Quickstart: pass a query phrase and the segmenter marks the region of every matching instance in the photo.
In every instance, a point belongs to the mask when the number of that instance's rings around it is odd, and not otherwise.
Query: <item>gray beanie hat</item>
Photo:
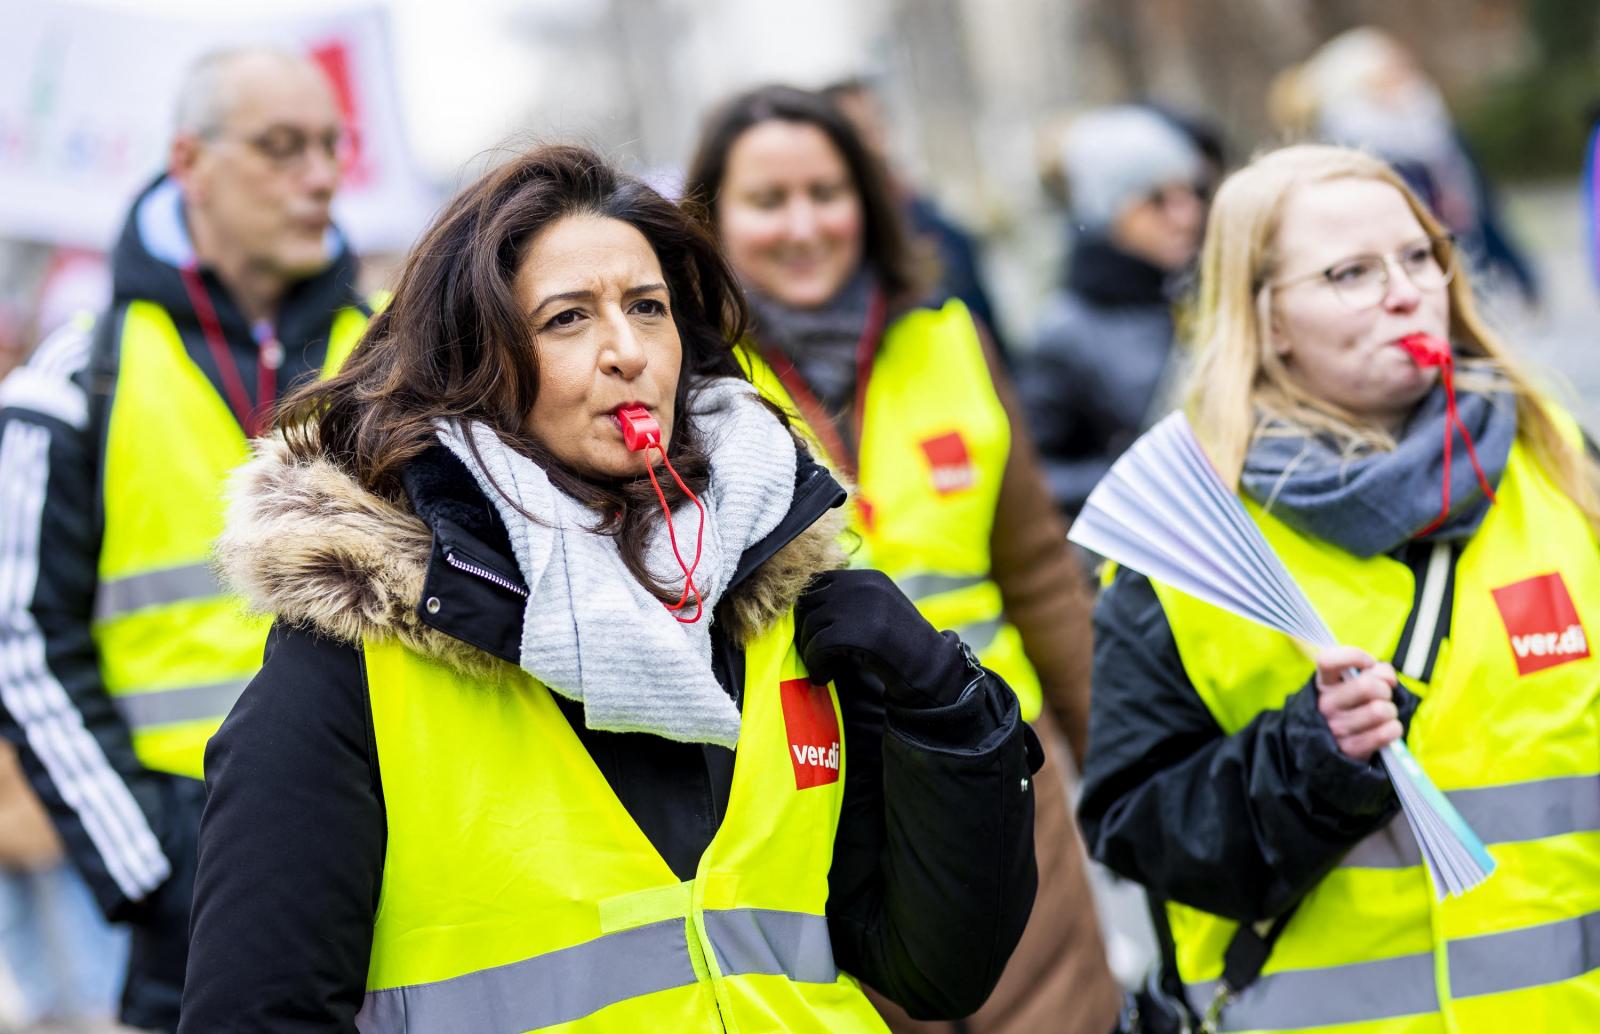
[[[1186,135],[1160,114],[1143,107],[1128,105],[1095,109],[1071,123],[1061,144],[1061,161],[1068,185],[1073,218],[1089,231],[1104,231],[1126,207],[1139,201],[1159,187],[1176,182],[1197,182],[1203,173],[1202,156]]]

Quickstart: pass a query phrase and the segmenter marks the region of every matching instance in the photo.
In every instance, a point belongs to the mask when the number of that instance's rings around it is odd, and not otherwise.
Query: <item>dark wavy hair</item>
[[[716,203],[725,179],[730,153],[738,138],[755,126],[772,120],[812,125],[823,131],[843,159],[862,204],[864,228],[863,257],[891,300],[907,301],[918,295],[928,279],[911,243],[910,235],[883,166],[862,141],[857,131],[831,99],[823,94],[782,85],[769,85],[738,95],[714,110],[705,123],[685,181],[684,196],[701,216],[716,228]]]
[[[730,345],[744,334],[748,316],[738,284],[709,231],[643,182],[609,167],[598,155],[577,146],[542,146],[521,154],[464,189],[448,204],[408,256],[389,304],[371,320],[358,346],[336,376],[301,388],[285,400],[275,418],[295,456],[325,456],[381,497],[404,504],[401,473],[408,462],[437,443],[434,419],[479,420],[546,471],[554,485],[596,512],[596,531],[616,536],[627,569],[664,600],[676,596],[650,576],[642,557],[649,524],[662,518],[652,488],[643,478],[600,482],[583,477],[555,457],[526,427],[541,381],[533,326],[514,294],[514,281],[535,236],[558,221],[572,215],[596,215],[625,222],[645,236],[662,267],[683,352],[675,399],[676,420],[668,451],[674,466],[697,493],[706,487],[709,463],[689,402],[692,386],[706,377],[745,377]]]

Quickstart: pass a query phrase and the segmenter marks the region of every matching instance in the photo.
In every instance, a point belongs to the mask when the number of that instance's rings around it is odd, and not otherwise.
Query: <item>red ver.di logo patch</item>
[[[971,489],[976,486],[976,472],[963,438],[957,431],[922,441],[920,445],[930,466],[930,476],[935,489],[941,496]]]
[[[790,760],[793,765],[797,790],[837,782],[839,778],[841,746],[838,723],[828,686],[813,684],[808,678],[784,680],[779,686],[789,746]]]
[[[1586,634],[1566,586],[1559,573],[1550,573],[1494,589],[1492,593],[1505,625],[1519,674],[1524,675],[1590,656]]]

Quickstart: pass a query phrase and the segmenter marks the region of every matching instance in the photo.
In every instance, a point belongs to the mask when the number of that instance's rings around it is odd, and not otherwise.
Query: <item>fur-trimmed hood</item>
[[[255,610],[347,642],[359,643],[363,636],[397,636],[409,647],[474,677],[493,675],[508,661],[426,622],[422,597],[434,556],[435,531],[418,513],[373,494],[327,458],[297,459],[279,435],[256,441],[254,458],[236,471],[229,481],[225,530],[216,543],[215,560],[225,583]],[[815,573],[842,566],[845,558],[838,542],[845,520],[844,510],[829,507],[809,525],[796,530],[750,573],[732,584],[714,616],[741,645],[786,613]]]

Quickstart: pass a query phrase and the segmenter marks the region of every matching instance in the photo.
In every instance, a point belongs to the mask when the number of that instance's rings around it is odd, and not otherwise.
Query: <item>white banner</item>
[[[420,175],[407,149],[394,76],[387,15],[382,7],[362,7],[321,15],[247,21],[150,16],[51,0],[0,3],[0,236],[110,250],[134,194],[164,166],[171,133],[174,98],[184,70],[199,54],[218,47],[257,43],[308,53],[327,73],[359,147],[334,206],[335,217],[359,252],[407,249],[439,201]]]

